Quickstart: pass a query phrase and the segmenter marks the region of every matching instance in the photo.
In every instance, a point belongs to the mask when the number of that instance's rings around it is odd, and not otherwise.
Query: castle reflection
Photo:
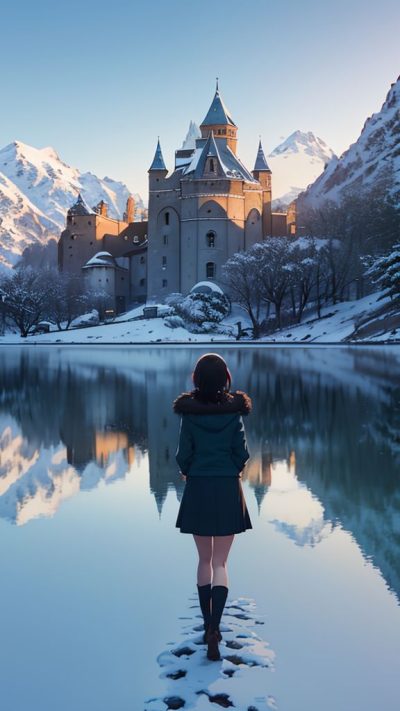
[[[315,545],[338,524],[352,533],[365,555],[379,567],[391,589],[400,592],[400,498],[398,482],[400,451],[400,385],[400,362],[395,351],[363,349],[271,349],[219,348],[233,374],[233,387],[248,391],[253,400],[253,413],[245,420],[251,458],[242,474],[256,500],[258,511],[298,545]],[[150,348],[3,349],[0,355],[0,517],[22,526],[37,516],[53,516],[63,501],[81,491],[95,488],[101,480],[108,484],[125,477],[134,463],[148,457],[149,483],[160,517],[168,492],[172,489],[180,501],[184,486],[174,459],[180,422],[171,405],[177,394],[190,388],[190,375],[196,358],[208,349]]]

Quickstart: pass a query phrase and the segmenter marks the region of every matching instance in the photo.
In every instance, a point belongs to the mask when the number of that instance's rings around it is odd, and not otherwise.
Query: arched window
[[[214,172],[215,171],[214,164],[214,159],[211,158],[210,160],[209,167],[210,172]]]
[[[165,212],[165,216],[164,214],[165,220],[165,225],[169,225],[170,212],[169,214],[169,212]]]
[[[215,247],[215,236],[216,238],[215,232],[211,231],[209,231],[206,236],[207,242],[207,246],[211,248]]]
[[[215,276],[216,268],[216,264],[213,262],[207,262],[206,267],[206,277],[209,278],[214,278]]]

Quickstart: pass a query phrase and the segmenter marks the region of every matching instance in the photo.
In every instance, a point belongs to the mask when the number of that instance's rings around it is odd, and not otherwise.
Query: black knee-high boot
[[[217,630],[219,626],[226,601],[228,593],[228,587],[221,585],[216,585],[211,588],[211,626],[210,624],[212,630]]]
[[[204,630],[206,630],[211,620],[211,583],[204,585],[200,586],[197,584],[199,600],[200,606],[204,621]]]
[[[218,644],[221,639],[219,628],[220,622],[228,593],[228,587],[217,585],[212,587],[211,594],[211,621],[207,633],[207,645],[208,643],[207,657],[211,660],[216,661],[220,659],[220,654]]]

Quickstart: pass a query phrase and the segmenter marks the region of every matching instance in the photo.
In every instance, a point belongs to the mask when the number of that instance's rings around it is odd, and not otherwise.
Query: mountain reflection
[[[252,396],[254,409],[246,424],[251,458],[243,475],[255,497],[260,514],[298,545],[316,545],[339,524],[351,533],[364,553],[380,569],[389,586],[400,594],[400,499],[398,478],[400,451],[400,357],[391,349],[301,348],[274,349],[218,348],[233,372],[233,387],[245,390]],[[53,516],[63,501],[84,490],[125,477],[134,461],[148,456],[149,482],[160,516],[168,491],[173,488],[179,501],[184,487],[174,460],[180,419],[172,412],[172,402],[179,392],[190,388],[190,374],[197,357],[208,349],[182,348],[97,348],[3,349],[0,358],[0,516],[20,526],[39,516]]]

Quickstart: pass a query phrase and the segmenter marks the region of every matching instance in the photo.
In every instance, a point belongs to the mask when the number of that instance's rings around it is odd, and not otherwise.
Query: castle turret
[[[167,170],[165,164],[162,153],[159,138],[158,140],[156,150],[153,160],[148,172],[160,172],[165,174],[163,177],[167,174]]]
[[[267,163],[260,139],[255,165],[252,173],[255,179],[259,181],[262,187],[263,194],[262,201],[263,205],[262,218],[263,237],[272,235],[272,210],[271,206],[272,200],[272,173]]]
[[[226,138],[227,144],[234,154],[236,154],[237,140],[237,127],[233,120],[220,95],[217,81],[216,91],[212,102],[207,114],[200,127],[202,137],[207,138],[212,130],[216,138]]]

